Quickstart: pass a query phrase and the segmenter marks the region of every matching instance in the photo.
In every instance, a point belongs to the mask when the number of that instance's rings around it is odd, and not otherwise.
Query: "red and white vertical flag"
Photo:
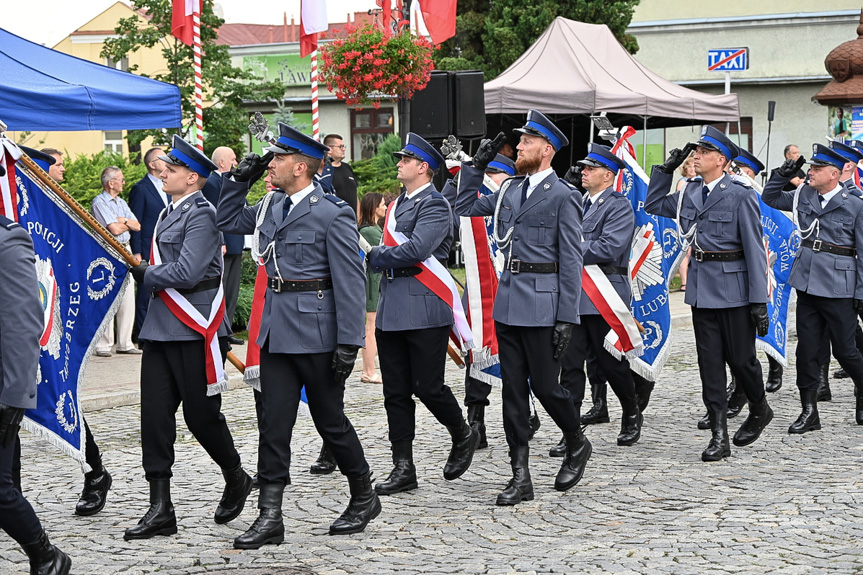
[[[171,31],[173,35],[186,45],[192,46],[193,42],[193,15],[196,11],[199,15],[202,10],[202,4],[203,0],[172,0],[172,20]]]
[[[195,86],[195,122],[196,144],[199,150],[203,151],[202,90],[202,55],[200,35],[200,17],[202,12],[203,0],[173,0],[172,11],[172,34],[182,42],[193,47]]]
[[[0,136],[0,165],[5,169],[5,174],[0,179],[0,214],[14,221],[18,221],[17,196],[17,185],[14,165],[21,156],[22,152],[13,142],[4,136]]]
[[[455,35],[456,27],[457,5],[457,0],[419,0],[419,6],[428,32],[433,44],[440,44]]]
[[[317,41],[319,32],[325,32],[328,28],[325,0],[301,0],[301,12],[300,25],[301,29],[300,48],[300,54],[303,58],[311,53],[311,79],[313,136],[316,140],[320,140],[318,99]]]

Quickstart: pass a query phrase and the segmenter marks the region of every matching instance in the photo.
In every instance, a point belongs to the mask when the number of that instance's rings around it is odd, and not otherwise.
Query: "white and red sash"
[[[611,330],[605,337],[604,346],[607,351],[616,358],[620,359],[625,355],[629,357],[636,357],[643,354],[643,342],[637,324],[631,314],[629,306],[622,300],[607,277],[596,264],[584,265],[582,277],[582,288],[605,321],[609,324]]]
[[[448,271],[435,257],[431,256],[424,261],[416,264],[422,271],[414,277],[434,293],[452,309],[454,317],[453,334],[462,351],[466,351],[474,347],[472,332],[464,311],[455,283]],[[391,247],[400,245],[410,240],[403,233],[396,231],[396,224],[395,211],[400,201],[396,200],[388,208],[383,238],[383,245]]]
[[[227,379],[222,361],[217,333],[225,315],[225,303],[222,283],[220,282],[216,295],[212,303],[209,318],[205,318],[189,301],[173,288],[169,288],[156,292],[169,309],[182,323],[202,336],[205,342],[205,365],[207,381],[207,395],[212,396],[227,390]],[[154,232],[151,250],[150,265],[156,265],[163,264]]]

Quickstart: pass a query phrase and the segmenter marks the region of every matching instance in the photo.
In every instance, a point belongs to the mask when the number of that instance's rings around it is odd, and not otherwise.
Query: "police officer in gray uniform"
[[[218,392],[226,389],[227,382],[208,382],[208,373],[214,373],[216,363],[223,363],[230,331],[221,296],[221,238],[215,224],[215,210],[200,191],[216,166],[196,148],[175,134],[171,153],[159,157],[167,164],[161,173],[164,190],[173,200],[159,218],[154,234],[155,244],[151,258],[158,252],[162,260],[150,265],[145,261],[130,270],[135,279],[152,297],[139,337],[143,344],[141,375],[141,433],[143,466],[150,488],[150,508],[137,525],[126,530],[124,538],[130,540],[177,533],[177,524],[170,491],[176,434],[176,411],[182,402],[185,423],[197,440],[222,470],[226,485],[214,518],[217,524],[227,523],[238,516],[252,487],[251,477],[244,471],[221,409],[221,397]],[[172,311],[167,302],[169,298],[176,307],[187,303],[205,318],[211,317],[211,308],[218,305],[222,310],[211,319],[219,322],[216,334],[221,353],[214,355],[210,342]]]
[[[789,159],[773,174],[765,187],[762,198],[765,203],[777,209],[797,212],[792,214],[799,228],[802,242],[791,270],[789,282],[797,291],[797,384],[800,391],[802,410],[800,416],[789,428],[789,433],[800,433],[820,429],[820,416],[817,409],[818,354],[825,331],[829,332],[835,357],[850,375],[856,386],[856,423],[863,426],[863,357],[855,344],[854,334],[857,315],[863,313],[863,267],[857,262],[857,256],[863,249],[863,202],[849,193],[838,180],[847,159],[826,146],[814,143],[807,183],[792,191],[781,190],[804,162],[802,157],[796,162]]]
[[[326,193],[312,180],[328,148],[283,123],[279,123],[279,138],[263,158],[250,153],[232,173],[224,174],[217,218],[222,231],[254,235],[253,255],[262,258],[269,278],[258,339],[261,355],[258,480],[260,487],[258,506],[261,513],[247,531],[235,539],[234,548],[251,549],[284,541],[284,525],[281,512],[283,492],[290,479],[291,439],[303,386],[306,391],[312,421],[349,483],[351,498],[347,509],[330,527],[330,535],[361,532],[381,512],[381,504],[371,485],[371,473],[355,429],[344,413],[345,380],[352,371],[359,348],[364,344],[365,277],[358,247],[359,238],[354,213],[348,204],[334,195]],[[252,208],[244,202],[250,186],[268,167],[272,183],[277,189]]]
[[[515,131],[521,133],[516,166],[518,172],[525,175],[506,179],[495,194],[478,198],[476,191],[481,183],[482,171],[492,159],[502,141],[502,133],[494,141],[484,140],[474,157],[474,167],[463,166],[455,213],[466,216],[494,216],[495,236],[507,259],[499,284],[493,311],[501,361],[504,428],[510,451],[512,479],[497,499],[497,505],[513,505],[535,497],[528,466],[530,426],[529,419],[529,388],[562,431],[567,445],[567,452],[556,478],[555,489],[562,491],[569,489],[581,479],[593,447],[581,431],[579,414],[568,391],[559,383],[560,363],[578,320],[582,267],[581,235],[582,231],[581,195],[566,182],[557,177],[550,165],[554,154],[570,143],[561,131],[540,112],[530,109],[525,126]]]
[[[452,216],[448,202],[431,183],[435,172],[445,168],[445,160],[437,150],[416,134],[409,133],[404,148],[394,154],[399,159],[397,177],[405,189],[388,211],[387,224],[395,217],[395,230],[407,238],[401,245],[374,246],[369,255],[369,263],[374,271],[383,273],[375,333],[378,346],[385,402],[394,467],[387,479],[374,487],[379,494],[388,495],[418,488],[416,470],[413,460],[412,445],[415,435],[415,395],[447,429],[452,439],[452,447],[443,472],[445,480],[453,480],[461,476],[469,467],[481,436],[466,423],[458,402],[444,380],[449,333],[454,321],[453,309],[415,277],[422,271],[417,265],[432,257],[446,265],[453,236]]]
[[[665,163],[652,169],[645,208],[648,213],[677,219],[682,235],[693,245],[685,301],[691,306],[704,402],[709,414],[712,435],[710,443],[702,454],[702,461],[717,461],[731,454],[727,429],[726,361],[745,392],[749,403],[749,415],[734,436],[734,445],[745,446],[755,441],[773,417],[773,412],[767,402],[761,368],[755,354],[755,333],[766,335],[769,325],[767,310],[766,259],[757,193],[734,179],[723,170],[731,160],[739,155],[738,148],[719,130],[705,125],[698,141],[682,150],[673,149]],[[695,147],[695,171],[702,178],[690,181],[682,191],[668,195],[674,171]]]
[[[617,173],[625,167],[625,163],[611,152],[609,147],[590,143],[587,157],[577,163],[582,169],[582,185],[586,191],[583,203],[583,235],[582,248],[584,265],[595,264],[606,275],[616,294],[628,308],[631,302],[631,290],[629,278],[629,259],[635,222],[630,200],[612,188]],[[600,368],[620,401],[622,409],[621,430],[616,443],[623,446],[633,445],[640,438],[642,418],[636,399],[635,384],[626,358],[616,359],[604,347],[604,340],[611,328],[583,289],[579,305],[580,323],[573,328],[573,340],[562,360],[561,383],[571,394],[576,407],[580,409],[585,393],[584,367],[589,348],[593,349]],[[566,445],[562,439],[559,451]]]
[[[21,545],[29,558],[32,573],[51,575],[64,575],[70,572],[71,560],[50,542],[32,507],[14,484],[12,477],[19,427],[25,411],[36,407],[37,370],[40,354],[39,340],[43,323],[32,241],[27,232],[18,224],[0,215],[0,309],[4,310],[0,316],[0,528]]]

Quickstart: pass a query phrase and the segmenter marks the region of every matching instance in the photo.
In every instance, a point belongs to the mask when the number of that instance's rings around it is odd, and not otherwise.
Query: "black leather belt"
[[[856,257],[857,252],[856,248],[842,246],[826,243],[819,239],[813,240],[802,240],[801,245],[811,249],[815,252],[827,252],[835,255]]]
[[[704,251],[697,248],[693,247],[692,252],[692,258],[699,262],[710,261],[736,261],[744,258],[744,250],[718,251]]]
[[[321,291],[333,288],[333,283],[331,278],[316,279],[310,280],[282,280],[278,278],[268,277],[268,287],[276,293],[287,292],[292,292]]]
[[[531,263],[515,259],[507,261],[506,269],[510,271],[512,274],[527,273],[559,273],[559,266],[557,262],[547,263]]]
[[[206,278],[191,288],[179,288],[175,290],[181,294],[186,295],[213,289],[217,289],[221,284],[221,277],[214,277],[212,278]]]
[[[623,275],[625,276],[629,274],[628,268],[619,266],[615,266],[610,264],[598,264],[599,269],[606,275]]]
[[[421,273],[422,269],[418,267],[414,266],[399,268],[393,268],[385,270],[384,273],[385,277],[389,280],[402,277],[412,277],[417,275]]]

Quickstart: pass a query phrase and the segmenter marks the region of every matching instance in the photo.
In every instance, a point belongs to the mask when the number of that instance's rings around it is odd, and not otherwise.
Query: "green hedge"
[[[371,159],[357,161],[351,164],[358,183],[358,195],[360,200],[365,193],[376,192],[384,194],[391,193],[398,193],[401,185],[396,178],[397,172],[397,160],[392,154],[401,149],[401,141],[398,135],[391,135],[378,146],[377,154]]]
[[[100,178],[103,169],[109,166],[116,166],[121,169],[126,180],[122,197],[128,200],[128,194],[132,186],[148,173],[144,164],[135,165],[128,157],[118,153],[103,153],[99,152],[91,155],[80,155],[73,159],[67,157],[65,164],[66,170],[64,180],[61,184],[70,194],[86,208],[89,209],[92,199],[102,192],[102,187]]]

